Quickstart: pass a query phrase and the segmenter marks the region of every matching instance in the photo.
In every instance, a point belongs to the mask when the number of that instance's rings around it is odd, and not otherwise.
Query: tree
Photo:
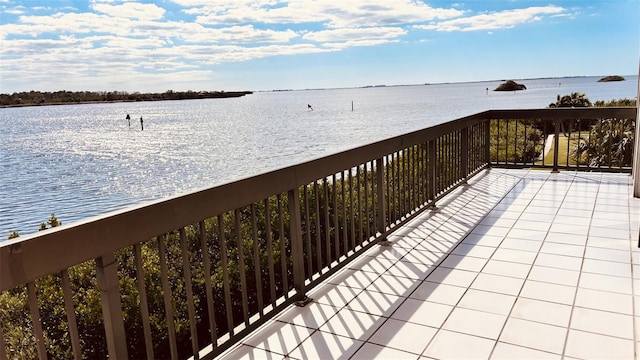
[[[555,103],[549,104],[549,108],[576,107],[591,107],[592,105],[591,101],[588,99],[584,93],[573,92],[569,95],[562,96],[558,95]],[[576,120],[559,120],[560,130],[566,138],[568,134],[572,132],[576,122]]]
[[[614,118],[610,119],[601,119],[595,124],[591,128],[587,139],[581,138],[577,146],[573,151],[574,156],[578,159],[581,164],[585,164],[591,167],[626,167],[631,166],[632,162],[635,131],[635,122],[631,119],[623,119]],[[598,101],[594,104],[599,107],[618,106],[632,106],[636,104],[636,99],[620,99],[608,101]]]

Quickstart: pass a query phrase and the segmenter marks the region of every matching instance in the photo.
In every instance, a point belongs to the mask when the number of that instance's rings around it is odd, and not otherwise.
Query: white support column
[[[639,78],[638,83],[637,97],[636,106],[637,110],[635,132],[634,152],[633,163],[633,172],[634,189],[633,193],[634,197],[640,197],[640,128],[639,124],[640,120],[640,80]],[[638,74],[640,75],[640,61]]]

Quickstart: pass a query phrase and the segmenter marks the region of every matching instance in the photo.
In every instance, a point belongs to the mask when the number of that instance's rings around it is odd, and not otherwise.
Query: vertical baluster
[[[119,279],[117,271],[117,265],[114,253],[110,253],[96,259],[96,279],[100,290],[104,324],[108,350],[110,357],[117,358],[127,358],[127,346],[119,287]]]
[[[215,314],[214,297],[211,279],[211,262],[209,248],[207,244],[205,221],[200,221],[199,225],[200,235],[201,249],[203,260],[203,267],[205,282],[205,288],[207,304],[207,308],[210,331],[210,340],[213,348],[217,348],[217,329],[215,319]]]
[[[395,223],[397,216],[397,206],[398,202],[397,197],[397,188],[399,184],[397,173],[398,159],[398,153],[396,152],[391,155],[392,156],[391,171],[392,185],[391,187],[392,191],[391,200],[390,219],[390,223]]]
[[[553,168],[552,172],[557,173],[558,171],[559,143],[560,125],[560,121],[562,120],[557,119],[553,121],[555,126],[554,133],[555,131],[554,140],[554,153]]]
[[[365,232],[365,236],[367,240],[370,238],[371,234],[370,211],[369,204],[369,188],[368,179],[371,173],[369,169],[370,162],[366,162],[364,166],[364,208],[366,225]]]
[[[569,169],[570,167],[570,161],[569,163],[570,156],[569,152],[570,148],[570,140],[572,136],[572,134],[573,120],[569,120],[570,122],[567,127],[568,127],[567,132],[567,143],[566,162],[566,168]]]
[[[376,177],[377,203],[377,224],[378,226],[377,231],[382,234],[385,233],[387,224],[386,221],[386,208],[385,204],[387,204],[386,199],[387,198],[385,190],[388,190],[384,184],[385,180],[385,173],[389,174],[384,167],[384,157],[376,159]]]
[[[340,244],[340,232],[338,210],[337,189],[337,185],[336,174],[333,174],[332,178],[333,186],[333,191],[332,198],[333,202],[334,232],[334,238],[335,236],[334,244],[335,260],[339,259],[340,255],[340,250],[339,252]]]
[[[171,296],[171,290],[168,279],[168,270],[166,252],[165,237],[164,235],[157,238],[161,276],[161,283],[163,292],[163,296],[168,335],[170,347],[171,359],[177,359],[178,355],[176,341],[175,325],[173,315],[173,310]]]
[[[144,338],[145,340],[145,347],[147,358],[148,360],[154,359],[153,346],[153,342],[151,332],[147,294],[144,279],[143,263],[141,253],[141,245],[137,243],[133,245],[138,290],[140,297],[140,307]]]
[[[357,202],[357,217],[358,221],[357,242],[358,244],[362,243],[364,237],[363,224],[362,205],[361,190],[361,185],[360,176],[361,178],[360,164],[356,170],[356,188],[357,192],[356,196]]]
[[[300,226],[305,237],[306,251],[304,249],[303,251],[306,256],[305,256],[307,268],[306,269],[306,276],[311,277],[313,273],[313,261],[311,243],[311,230],[309,208],[308,193],[309,189],[307,185],[303,185],[303,201],[302,205],[304,208],[304,226]]]
[[[322,259],[322,247],[321,243],[322,231],[320,221],[320,203],[318,182],[316,179],[313,184],[314,201],[315,209],[315,230],[316,253],[317,271],[319,271],[323,268]]]
[[[273,307],[277,306],[276,305],[277,294],[276,293],[275,270],[275,266],[273,250],[273,237],[271,225],[272,220],[271,215],[270,199],[268,198],[264,200],[265,216],[265,226],[267,245],[268,265],[268,269],[270,289],[270,302]]]
[[[331,264],[331,256],[330,235],[331,235],[330,231],[331,227],[330,225],[329,204],[329,185],[326,176],[323,180],[324,196],[324,220],[325,228],[324,232],[325,236],[325,257],[326,265]]]
[[[256,214],[256,208],[255,203],[252,203],[250,207],[251,213],[252,232],[253,244],[253,258],[254,266],[255,282],[258,306],[258,310],[261,317],[264,315],[264,308],[262,288],[262,283],[260,255],[260,250],[258,234]]]
[[[578,130],[578,136],[576,152],[576,168],[578,168],[580,167],[581,147],[580,148],[581,142],[581,121],[579,118],[577,122]]]
[[[277,194],[278,213],[279,221],[279,231],[280,255],[282,276],[284,296],[287,300],[289,297],[289,289],[288,280],[287,261],[286,256],[287,248],[285,232],[284,227],[284,213],[281,194]]]
[[[219,241],[223,275],[223,285],[225,300],[225,305],[227,320],[227,324],[229,335],[233,336],[235,332],[234,328],[233,311],[231,299],[230,281],[228,267],[228,258],[227,241],[225,237],[224,220],[224,214],[217,215]]]
[[[301,217],[300,206],[300,202],[298,189],[293,189],[288,191],[288,206],[290,222],[290,235],[292,251],[293,276],[294,280],[294,286],[296,290],[295,301],[302,302],[306,301],[304,266],[304,257],[302,239]]]
[[[461,152],[460,173],[463,183],[467,183],[469,172],[469,127],[466,127],[461,130]]]
[[[242,297],[243,319],[246,326],[250,325],[249,324],[248,295],[244,254],[244,245],[241,226],[241,214],[240,209],[235,209],[234,214],[235,221],[236,239],[236,243],[238,255],[238,261],[240,274],[241,288]]]
[[[8,360],[7,354],[6,351],[6,346],[3,333],[2,330],[1,326],[0,329],[0,360]]]
[[[187,301],[187,308],[189,321],[193,356],[195,360],[199,359],[199,348],[197,332],[197,327],[195,309],[193,293],[192,280],[190,259],[186,236],[186,232],[184,228],[180,228],[179,232],[180,236],[180,240],[182,263],[185,285],[185,289]]]
[[[392,161],[392,154],[388,154],[384,156],[385,162],[383,168],[380,169],[382,174],[387,181],[381,182],[380,181],[380,185],[385,187],[384,191],[385,197],[380,200],[387,202],[385,208],[386,210],[384,222],[385,226],[384,228],[386,229],[386,224],[392,222],[392,218],[391,214],[392,210],[391,206],[392,196],[391,185]]]
[[[371,165],[372,174],[371,172],[371,212],[372,216],[371,221],[372,225],[371,230],[371,235],[375,237],[379,227],[379,221],[377,211],[380,202],[384,205],[384,198],[377,198],[378,190],[378,186],[382,186],[382,183],[378,183],[378,165],[383,162],[382,158],[378,158],[375,163],[372,160]]]
[[[513,148],[514,146],[514,162],[515,164],[517,157],[518,159],[518,153],[519,153],[517,149],[518,130],[519,120],[515,119],[517,120],[514,120],[515,124],[515,128],[514,143]]]
[[[350,223],[349,221],[350,227],[350,250],[355,249],[356,242],[355,225],[355,221],[354,196],[353,177],[352,172],[353,174],[353,168],[348,169],[349,194],[349,215]]]
[[[486,164],[491,167],[490,146],[491,142],[490,127],[490,120],[485,120],[483,123],[483,136],[484,162]]]
[[[348,230],[347,207],[347,199],[346,194],[347,178],[345,175],[345,171],[341,171],[342,194],[342,198],[341,202],[342,208],[343,230],[342,236],[343,240],[343,251],[341,255],[345,255],[348,251],[348,244],[349,240],[347,230]]]
[[[436,139],[431,139],[433,140],[429,140],[428,147],[428,170],[429,190],[428,197],[433,206],[435,206],[435,198],[437,190],[436,177]]]
[[[62,288],[63,292],[65,310],[68,324],[69,324],[69,333],[74,359],[78,360],[82,358],[82,352],[80,342],[75,309],[68,271],[66,269],[61,271]]]
[[[38,356],[39,360],[47,360],[47,355],[46,346],[42,326],[36,291],[34,282],[27,282],[27,292],[29,308],[32,322],[33,326],[33,334],[35,338]]]

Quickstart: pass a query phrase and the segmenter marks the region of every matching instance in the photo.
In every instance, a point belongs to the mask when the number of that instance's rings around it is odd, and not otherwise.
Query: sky
[[[122,91],[129,92],[273,90],[350,87],[536,78],[543,77],[628,75],[638,74],[640,54],[640,0],[469,0],[463,1],[395,0],[138,0],[0,0],[0,94],[27,91]]]

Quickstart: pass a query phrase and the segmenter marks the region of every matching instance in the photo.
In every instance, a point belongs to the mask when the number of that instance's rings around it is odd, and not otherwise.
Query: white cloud
[[[511,28],[521,24],[539,21],[542,19],[542,15],[556,15],[564,12],[565,8],[554,6],[547,6],[545,7],[531,7],[523,9],[508,10],[483,14],[462,18],[433,23],[428,25],[416,25],[415,28],[426,30],[449,31],[466,31],[489,30]]]
[[[291,2],[261,1],[244,1],[239,5],[234,1],[223,1],[207,5],[200,1],[173,0],[178,3],[187,6],[196,6],[185,11],[197,15],[197,22],[205,24],[221,24],[254,22],[272,24],[286,24],[321,23],[333,28],[368,26],[379,26],[422,22],[437,19],[445,19],[460,16],[465,12],[455,9],[433,8],[421,1],[401,0],[356,0],[346,1],[324,0],[303,0]]]
[[[407,34],[407,31],[398,27],[371,27],[369,28],[347,28],[324,30],[321,31],[309,32],[303,35],[303,39],[319,42],[352,41],[356,41],[375,40],[396,38]]]
[[[155,20],[161,19],[165,13],[164,9],[154,4],[128,3],[117,5],[112,5],[101,3],[92,5],[93,9],[101,13],[114,17],[134,19]]]

